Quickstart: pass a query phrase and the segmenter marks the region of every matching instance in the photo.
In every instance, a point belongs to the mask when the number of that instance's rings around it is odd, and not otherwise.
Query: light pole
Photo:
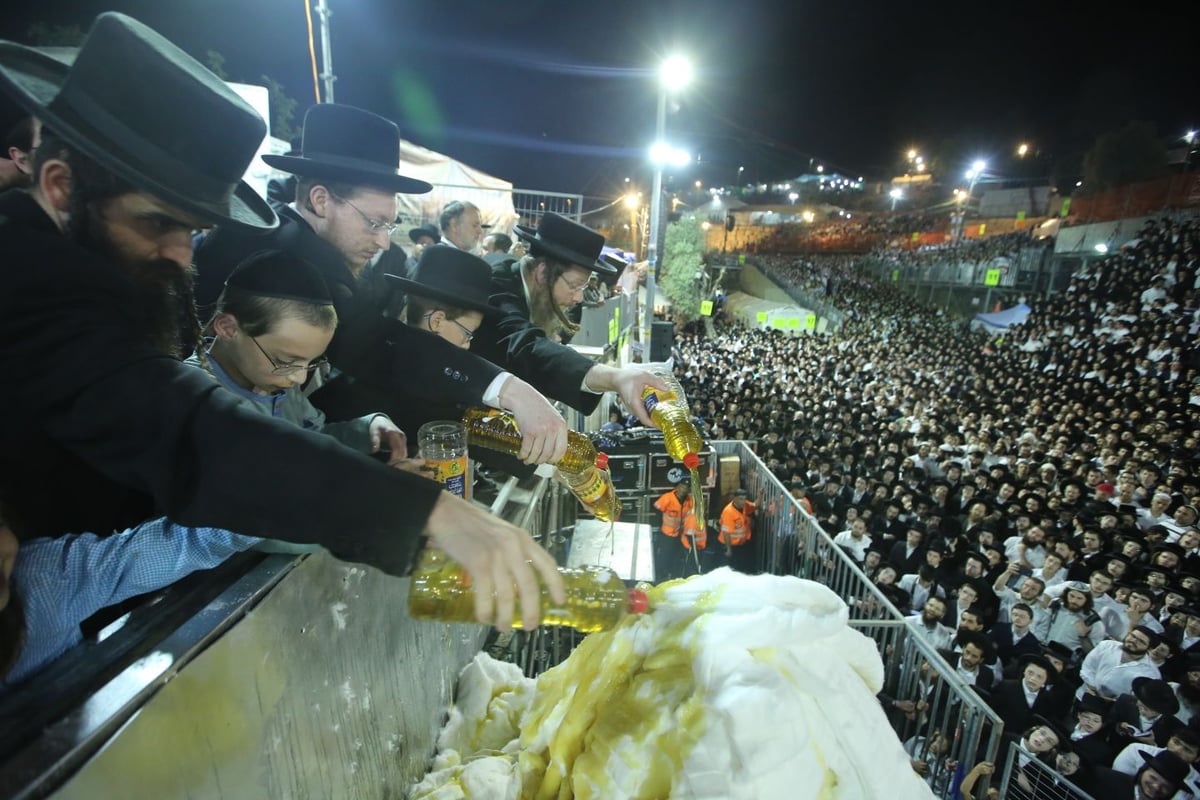
[[[682,56],[674,55],[666,59],[660,67],[656,120],[655,141],[651,154],[655,167],[651,200],[648,243],[646,255],[647,267],[645,305],[643,311],[641,337],[644,348],[645,359],[649,359],[649,340],[652,327],[658,255],[658,242],[661,220],[663,166],[668,160],[680,165],[680,151],[671,149],[665,142],[667,92],[684,88],[691,81],[692,69],[689,61]]]
[[[980,160],[976,160],[965,174],[965,176],[969,181],[969,186],[963,199],[962,214],[962,221],[958,239],[965,237],[965,217],[968,212],[973,193],[974,187],[986,168],[986,162]]]
[[[333,85],[336,78],[333,72],[331,48],[330,28],[329,19],[331,15],[325,0],[316,0],[316,12],[320,25],[320,34],[322,54],[322,71],[320,75],[324,85],[324,102],[334,103],[334,94]]]
[[[903,198],[903,192],[898,188],[894,188],[890,191],[891,203],[891,211],[894,212],[898,201]]]
[[[638,195],[635,193],[630,193],[624,197],[624,203],[630,214],[631,246],[635,260],[637,259],[639,242],[637,219],[640,202]]]

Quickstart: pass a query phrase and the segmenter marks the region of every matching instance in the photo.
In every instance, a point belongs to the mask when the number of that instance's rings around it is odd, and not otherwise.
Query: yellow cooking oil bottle
[[[587,510],[601,521],[612,522],[619,519],[621,507],[613,486],[605,454],[598,453],[588,437],[575,431],[568,431],[567,451],[556,465],[559,477]],[[519,453],[522,441],[518,425],[512,415],[506,412],[488,408],[470,408],[465,413],[463,419],[468,441],[471,445],[499,451],[515,456]]]
[[[694,512],[697,520],[704,524],[705,516],[703,485],[699,470],[700,462],[699,454],[705,447],[702,437],[691,419],[688,401],[681,386],[669,368],[664,365],[650,365],[650,370],[670,388],[665,392],[647,386],[643,389],[642,398],[645,409],[657,427],[662,431],[667,452],[674,460],[682,462],[691,474],[691,495],[694,501]]]
[[[649,605],[644,588],[628,588],[616,573],[605,567],[558,568],[567,591],[565,603],[555,604],[545,586],[541,586],[540,625],[573,627],[584,634],[613,628],[625,615],[645,612]],[[415,619],[475,623],[473,584],[470,577],[461,566],[439,548],[425,548],[412,575],[408,601],[409,616]],[[513,628],[523,628],[518,609],[512,624]]]

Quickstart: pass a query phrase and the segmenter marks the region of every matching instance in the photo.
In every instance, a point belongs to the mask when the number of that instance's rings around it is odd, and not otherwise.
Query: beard
[[[550,338],[558,340],[569,337],[578,331],[578,327],[567,318],[563,310],[554,301],[548,286],[535,286],[530,293],[530,320],[533,325],[542,329]]]
[[[200,342],[200,330],[196,315],[194,296],[194,271],[168,259],[136,260],[123,253],[111,237],[101,215],[91,207],[72,213],[69,234],[74,241],[86,249],[107,259],[128,281],[131,289],[130,310],[141,324],[141,328],[154,349],[173,358],[181,359],[190,354]]]

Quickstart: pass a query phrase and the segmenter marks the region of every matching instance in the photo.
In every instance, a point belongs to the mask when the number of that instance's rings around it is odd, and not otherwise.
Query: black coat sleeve
[[[107,478],[149,493],[169,517],[183,524],[221,527],[245,534],[324,545],[340,558],[367,563],[398,575],[406,572],[440,488],[435,483],[389,468],[330,439],[242,408],[236,397],[221,390],[200,371],[150,350],[127,318],[132,295],[111,268],[58,236],[23,236],[10,225],[0,227],[0,251],[7,255],[0,276],[0,369],[12,381],[0,398],[0,446],[29,441],[28,431],[42,432],[47,443],[70,451]],[[20,462],[19,453],[7,453],[3,463],[7,471]],[[64,502],[69,502],[71,487],[64,487]]]

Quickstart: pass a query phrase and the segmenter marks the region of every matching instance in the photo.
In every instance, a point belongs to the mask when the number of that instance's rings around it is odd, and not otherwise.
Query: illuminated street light
[[[630,193],[624,197],[624,204],[628,210],[635,210],[639,207],[640,203],[638,196],[636,194]]]
[[[696,189],[701,189],[702,187],[702,181],[700,180],[696,180],[694,185]]]
[[[648,348],[653,316],[659,233],[661,222],[663,163],[670,163],[682,167],[690,160],[685,151],[679,150],[670,151],[672,158],[654,158],[654,149],[660,157],[666,155],[665,148],[666,109],[668,92],[682,90],[691,82],[693,69],[690,61],[682,55],[674,54],[663,60],[659,70],[659,88],[656,113],[655,146],[651,151],[655,167],[650,211],[648,245],[646,254],[647,266],[645,296],[640,338],[644,346]]]
[[[745,168],[744,166],[739,166],[737,173],[737,184],[740,185],[743,172]]]
[[[790,192],[787,196],[791,203],[794,205],[799,196],[797,192]]]
[[[1029,150],[1029,145],[1025,143],[1021,143],[1016,150],[1018,157],[1024,158],[1028,154]]]
[[[891,206],[891,210],[894,212],[896,208],[897,201],[903,198],[903,192],[898,188],[893,188],[889,193],[892,201]]]

